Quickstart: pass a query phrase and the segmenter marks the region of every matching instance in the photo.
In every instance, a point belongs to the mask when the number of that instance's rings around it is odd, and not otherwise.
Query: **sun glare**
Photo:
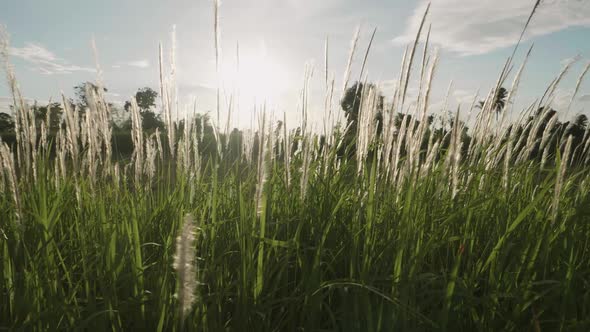
[[[238,98],[240,106],[250,106],[255,104],[270,103],[275,103],[279,102],[280,96],[285,90],[288,82],[287,73],[283,65],[278,62],[263,49],[255,53],[240,54],[239,63],[235,60],[231,65],[225,66],[222,70],[222,83],[227,93],[232,93]]]

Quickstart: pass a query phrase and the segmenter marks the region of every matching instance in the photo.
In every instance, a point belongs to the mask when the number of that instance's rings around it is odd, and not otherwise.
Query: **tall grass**
[[[503,71],[476,118],[467,140],[458,109],[450,127],[438,128],[428,122],[430,89],[438,58],[425,49],[420,70],[418,99],[411,105],[406,98],[420,32],[414,45],[406,51],[392,104],[383,115],[384,130],[379,133],[371,122],[377,110],[375,89],[363,90],[354,158],[343,158],[338,150],[347,143],[345,133],[334,132],[320,145],[320,137],[302,123],[302,131],[276,131],[268,114],[262,114],[257,133],[241,142],[239,160],[232,160],[221,143],[214,157],[201,159],[195,122],[189,122],[181,135],[171,113],[177,108],[174,78],[166,76],[160,48],[162,106],[166,115],[168,148],[163,147],[159,135],[143,134],[136,103],[132,103],[134,158],[122,164],[111,160],[108,103],[90,90],[89,107],[83,119],[64,101],[66,126],[52,143],[38,143],[36,124],[23,100],[10,65],[6,66],[16,112],[17,143],[10,147],[0,142],[0,210],[2,214],[0,229],[0,329],[43,330],[282,331],[339,330],[343,331],[590,330],[590,242],[590,171],[580,162],[589,159],[590,134],[574,144],[572,137],[550,131],[543,112],[524,110],[509,127],[497,121],[492,103],[508,72]],[[346,89],[359,32],[355,34],[343,84]],[[543,100],[550,100],[561,75],[549,87]],[[306,119],[306,86],[302,94],[302,115]],[[56,145],[55,159],[49,156],[50,145]],[[522,68],[514,80],[512,91],[516,90]],[[540,149],[544,162],[531,155]],[[333,94],[326,79],[327,100]]]

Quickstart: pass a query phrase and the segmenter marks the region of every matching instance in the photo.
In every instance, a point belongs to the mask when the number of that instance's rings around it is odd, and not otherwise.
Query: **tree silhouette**
[[[344,135],[342,144],[338,154],[341,157],[346,154],[348,160],[354,155],[356,149],[355,141],[357,133],[359,116],[364,89],[377,88],[373,83],[364,84],[360,82],[357,82],[347,89],[340,103],[347,120],[347,127],[348,129]],[[379,136],[383,128],[383,117],[384,97],[379,93],[377,97],[378,99],[377,108],[374,120],[377,124],[377,135]]]
[[[497,92],[494,96],[494,98],[492,102],[492,108],[496,113],[496,117],[497,119],[499,113],[505,108],[507,100],[508,92],[504,87],[500,87]],[[486,101],[479,101],[477,107],[481,109],[484,105]]]
[[[365,88],[369,89],[377,87],[371,83],[366,84],[366,85],[360,82],[356,82],[355,84],[347,89],[341,101],[341,106],[344,112],[347,119],[347,125],[353,126],[355,127],[350,129],[356,129],[356,124],[358,123],[358,119],[360,110],[363,93]],[[376,120],[378,121],[383,118],[382,112],[383,110],[384,98],[379,92],[378,98],[378,102],[376,116]]]
[[[155,103],[158,96],[158,93],[149,87],[145,87],[138,90],[135,95],[135,98],[140,111],[150,111],[151,107],[155,107],[156,103]],[[125,110],[129,111],[131,105],[130,101],[126,101],[124,106]]]
[[[49,112],[49,130],[53,132],[58,131],[62,122],[62,118],[63,110],[60,103],[54,102],[48,105],[44,105],[40,106],[35,103],[32,107],[36,122],[39,124],[47,118],[47,112]]]
[[[87,91],[94,91],[94,93],[98,94],[100,88],[96,84],[86,81],[88,82],[83,82],[74,87],[74,91],[76,96],[75,104],[79,107],[80,111],[82,111],[88,107],[88,100]],[[108,91],[104,86],[102,91],[106,92]]]
[[[0,112],[0,133],[10,133],[14,132],[14,128],[15,124],[13,119],[11,115],[7,113],[2,112],[1,114]]]
[[[578,114],[574,120],[574,124],[579,127],[579,128],[584,129],[587,127],[588,123],[588,118],[586,115],[582,114]]]
[[[148,131],[152,131],[158,128],[161,130],[164,129],[165,125],[161,118],[160,114],[155,113],[152,109],[156,105],[155,101],[158,96],[158,93],[149,87],[145,87],[137,90],[135,97],[142,119],[142,129]],[[128,112],[131,108],[131,101],[126,101],[124,105],[124,109]],[[126,128],[131,128],[131,123],[129,119],[124,126]]]

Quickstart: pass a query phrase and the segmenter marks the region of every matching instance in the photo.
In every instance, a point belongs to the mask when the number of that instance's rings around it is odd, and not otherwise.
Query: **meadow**
[[[212,125],[214,139],[205,144],[204,123],[186,118],[181,131],[173,114],[177,103],[172,76],[162,66],[161,109],[166,127],[163,132],[145,133],[138,104],[131,101],[131,158],[115,158],[109,106],[101,89],[88,89],[88,108],[83,115],[63,98],[64,124],[55,135],[48,135],[49,117],[38,122],[19,91],[17,80],[4,52],[7,78],[15,100],[15,142],[0,144],[0,330],[45,331],[71,330],[112,331],[510,331],[590,331],[590,127],[584,121],[561,123],[550,104],[568,64],[536,102],[523,110],[511,109],[528,56],[511,72],[516,58],[510,57],[480,106],[475,99],[468,110],[450,110],[451,122],[429,121],[431,85],[438,55],[430,50],[424,30],[406,50],[391,104],[382,106],[377,85],[349,85],[350,67],[346,69],[343,97],[351,91],[355,120],[318,132],[310,130],[306,118],[306,85],[302,90],[302,122],[294,126],[260,108],[257,127],[234,138],[219,120]],[[341,94],[326,80],[326,101],[337,100]],[[420,89],[413,103],[406,98],[409,81]],[[461,113],[474,114],[472,126],[461,120]],[[326,107],[327,124],[340,111]],[[504,105],[496,102],[505,85]],[[359,52],[354,38],[350,58]],[[578,79],[577,91],[588,66]]]

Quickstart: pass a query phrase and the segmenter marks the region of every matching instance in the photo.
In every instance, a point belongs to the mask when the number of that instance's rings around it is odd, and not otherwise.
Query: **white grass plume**
[[[196,229],[194,220],[192,214],[187,213],[184,218],[182,229],[176,240],[176,253],[175,251],[173,266],[177,273],[178,285],[177,294],[179,313],[182,325],[188,313],[191,309],[196,299],[195,293],[195,289],[197,285],[196,274],[196,251],[194,246],[194,242],[196,237]]]

